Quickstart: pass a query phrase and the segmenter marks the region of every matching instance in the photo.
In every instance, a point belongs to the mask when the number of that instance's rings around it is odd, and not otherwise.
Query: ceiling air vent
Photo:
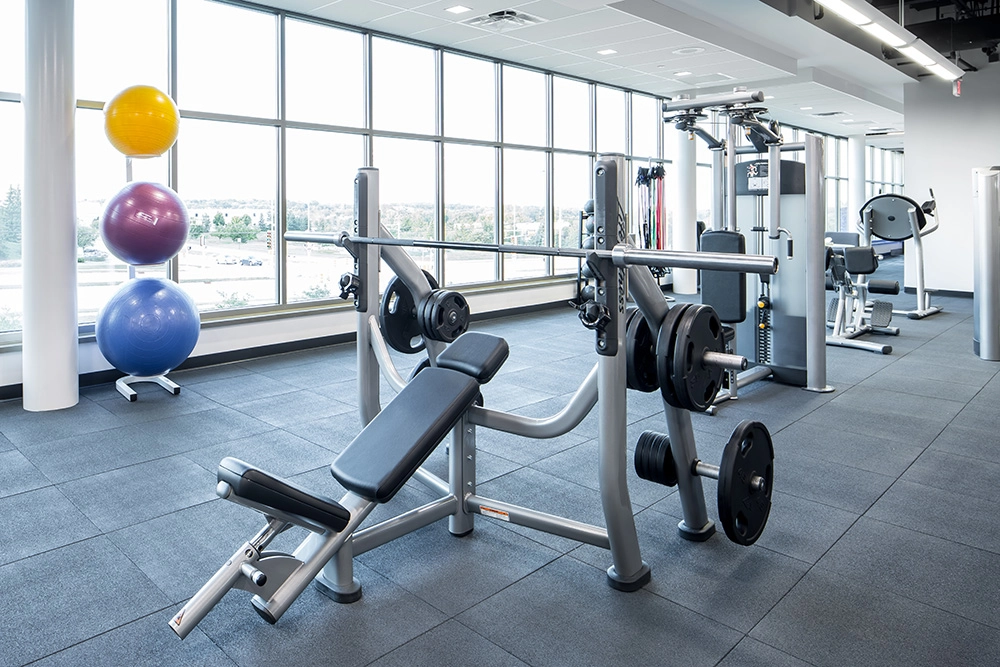
[[[872,128],[867,131],[867,134],[871,135],[880,134],[885,134],[899,131],[895,128],[889,127],[884,127],[882,128]]]
[[[840,111],[833,111],[829,112],[823,112],[811,114],[815,117],[833,117],[841,115],[846,115],[846,112]]]
[[[497,32],[501,32],[538,24],[544,22],[540,18],[521,12],[517,12],[513,10],[501,10],[482,16],[463,21],[464,24]]]

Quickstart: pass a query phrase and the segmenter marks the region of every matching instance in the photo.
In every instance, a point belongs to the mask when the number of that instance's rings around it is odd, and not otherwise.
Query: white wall
[[[961,98],[952,96],[949,83],[932,76],[919,83],[907,84],[904,89],[905,139],[905,194],[919,203],[929,199],[928,188],[933,188],[937,200],[941,227],[924,239],[926,285],[929,289],[973,292],[973,235],[972,168],[1000,164],[1000,64],[991,64],[980,71],[964,75]],[[905,285],[915,287],[914,259],[907,243]]]

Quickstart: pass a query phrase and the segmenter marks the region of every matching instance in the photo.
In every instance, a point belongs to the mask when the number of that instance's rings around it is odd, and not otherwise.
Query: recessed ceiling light
[[[801,109],[799,110],[806,111],[811,110],[814,108],[811,106],[804,106],[799,108]]]
[[[675,72],[674,71],[673,76],[677,77],[681,77],[688,76],[692,74],[692,72],[688,71],[678,71],[680,72]]]
[[[466,7],[461,5],[457,5],[452,7],[447,8],[445,11],[455,14],[462,14],[471,11],[471,8]]]
[[[672,54],[677,55],[693,55],[702,53],[705,49],[701,47],[684,47],[672,51]]]
[[[603,49],[598,51],[597,54],[600,55],[610,55],[615,54],[618,52],[616,50],[608,48],[609,49]]]

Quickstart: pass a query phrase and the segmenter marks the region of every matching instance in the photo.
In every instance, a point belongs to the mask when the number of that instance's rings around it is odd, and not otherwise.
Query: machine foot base
[[[362,595],[362,588],[360,582],[356,579],[354,579],[351,586],[346,589],[334,586],[329,583],[320,575],[315,581],[318,590],[336,603],[347,604],[355,602],[361,599]]]
[[[608,568],[607,573],[607,581],[609,586],[614,589],[625,592],[633,592],[642,588],[651,581],[651,571],[649,565],[643,561],[640,569],[638,573],[626,579],[621,577],[616,571],[614,566]]]
[[[678,533],[680,537],[686,540],[696,542],[702,542],[708,540],[716,531],[715,524],[710,519],[705,525],[699,529],[692,529],[682,520],[678,525]]]
[[[835,391],[835,387],[829,385],[825,385],[821,387],[803,387],[802,390],[818,393],[829,393]]]

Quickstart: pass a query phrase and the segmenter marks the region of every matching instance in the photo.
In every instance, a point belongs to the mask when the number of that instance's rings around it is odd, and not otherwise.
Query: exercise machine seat
[[[870,246],[863,246],[859,247],[843,247],[844,266],[848,273],[855,275],[867,275],[873,273],[878,267],[878,261],[877,256],[874,251]]]
[[[402,390],[365,428],[331,464],[331,473],[344,487],[367,500],[384,503],[390,500],[419,467],[478,397],[480,384],[474,377],[449,368],[431,367],[419,372]]]
[[[466,332],[445,349],[437,358],[438,367],[459,371],[474,378],[481,384],[488,383],[507,359],[509,354],[509,347],[505,340],[496,336],[479,332]]]
[[[349,511],[334,500],[313,494],[291,482],[277,477],[238,459],[231,457],[226,457],[220,462],[217,473],[218,481],[229,485],[233,494],[252,503],[275,509],[294,516],[299,516],[336,532],[343,531],[351,517]]]

